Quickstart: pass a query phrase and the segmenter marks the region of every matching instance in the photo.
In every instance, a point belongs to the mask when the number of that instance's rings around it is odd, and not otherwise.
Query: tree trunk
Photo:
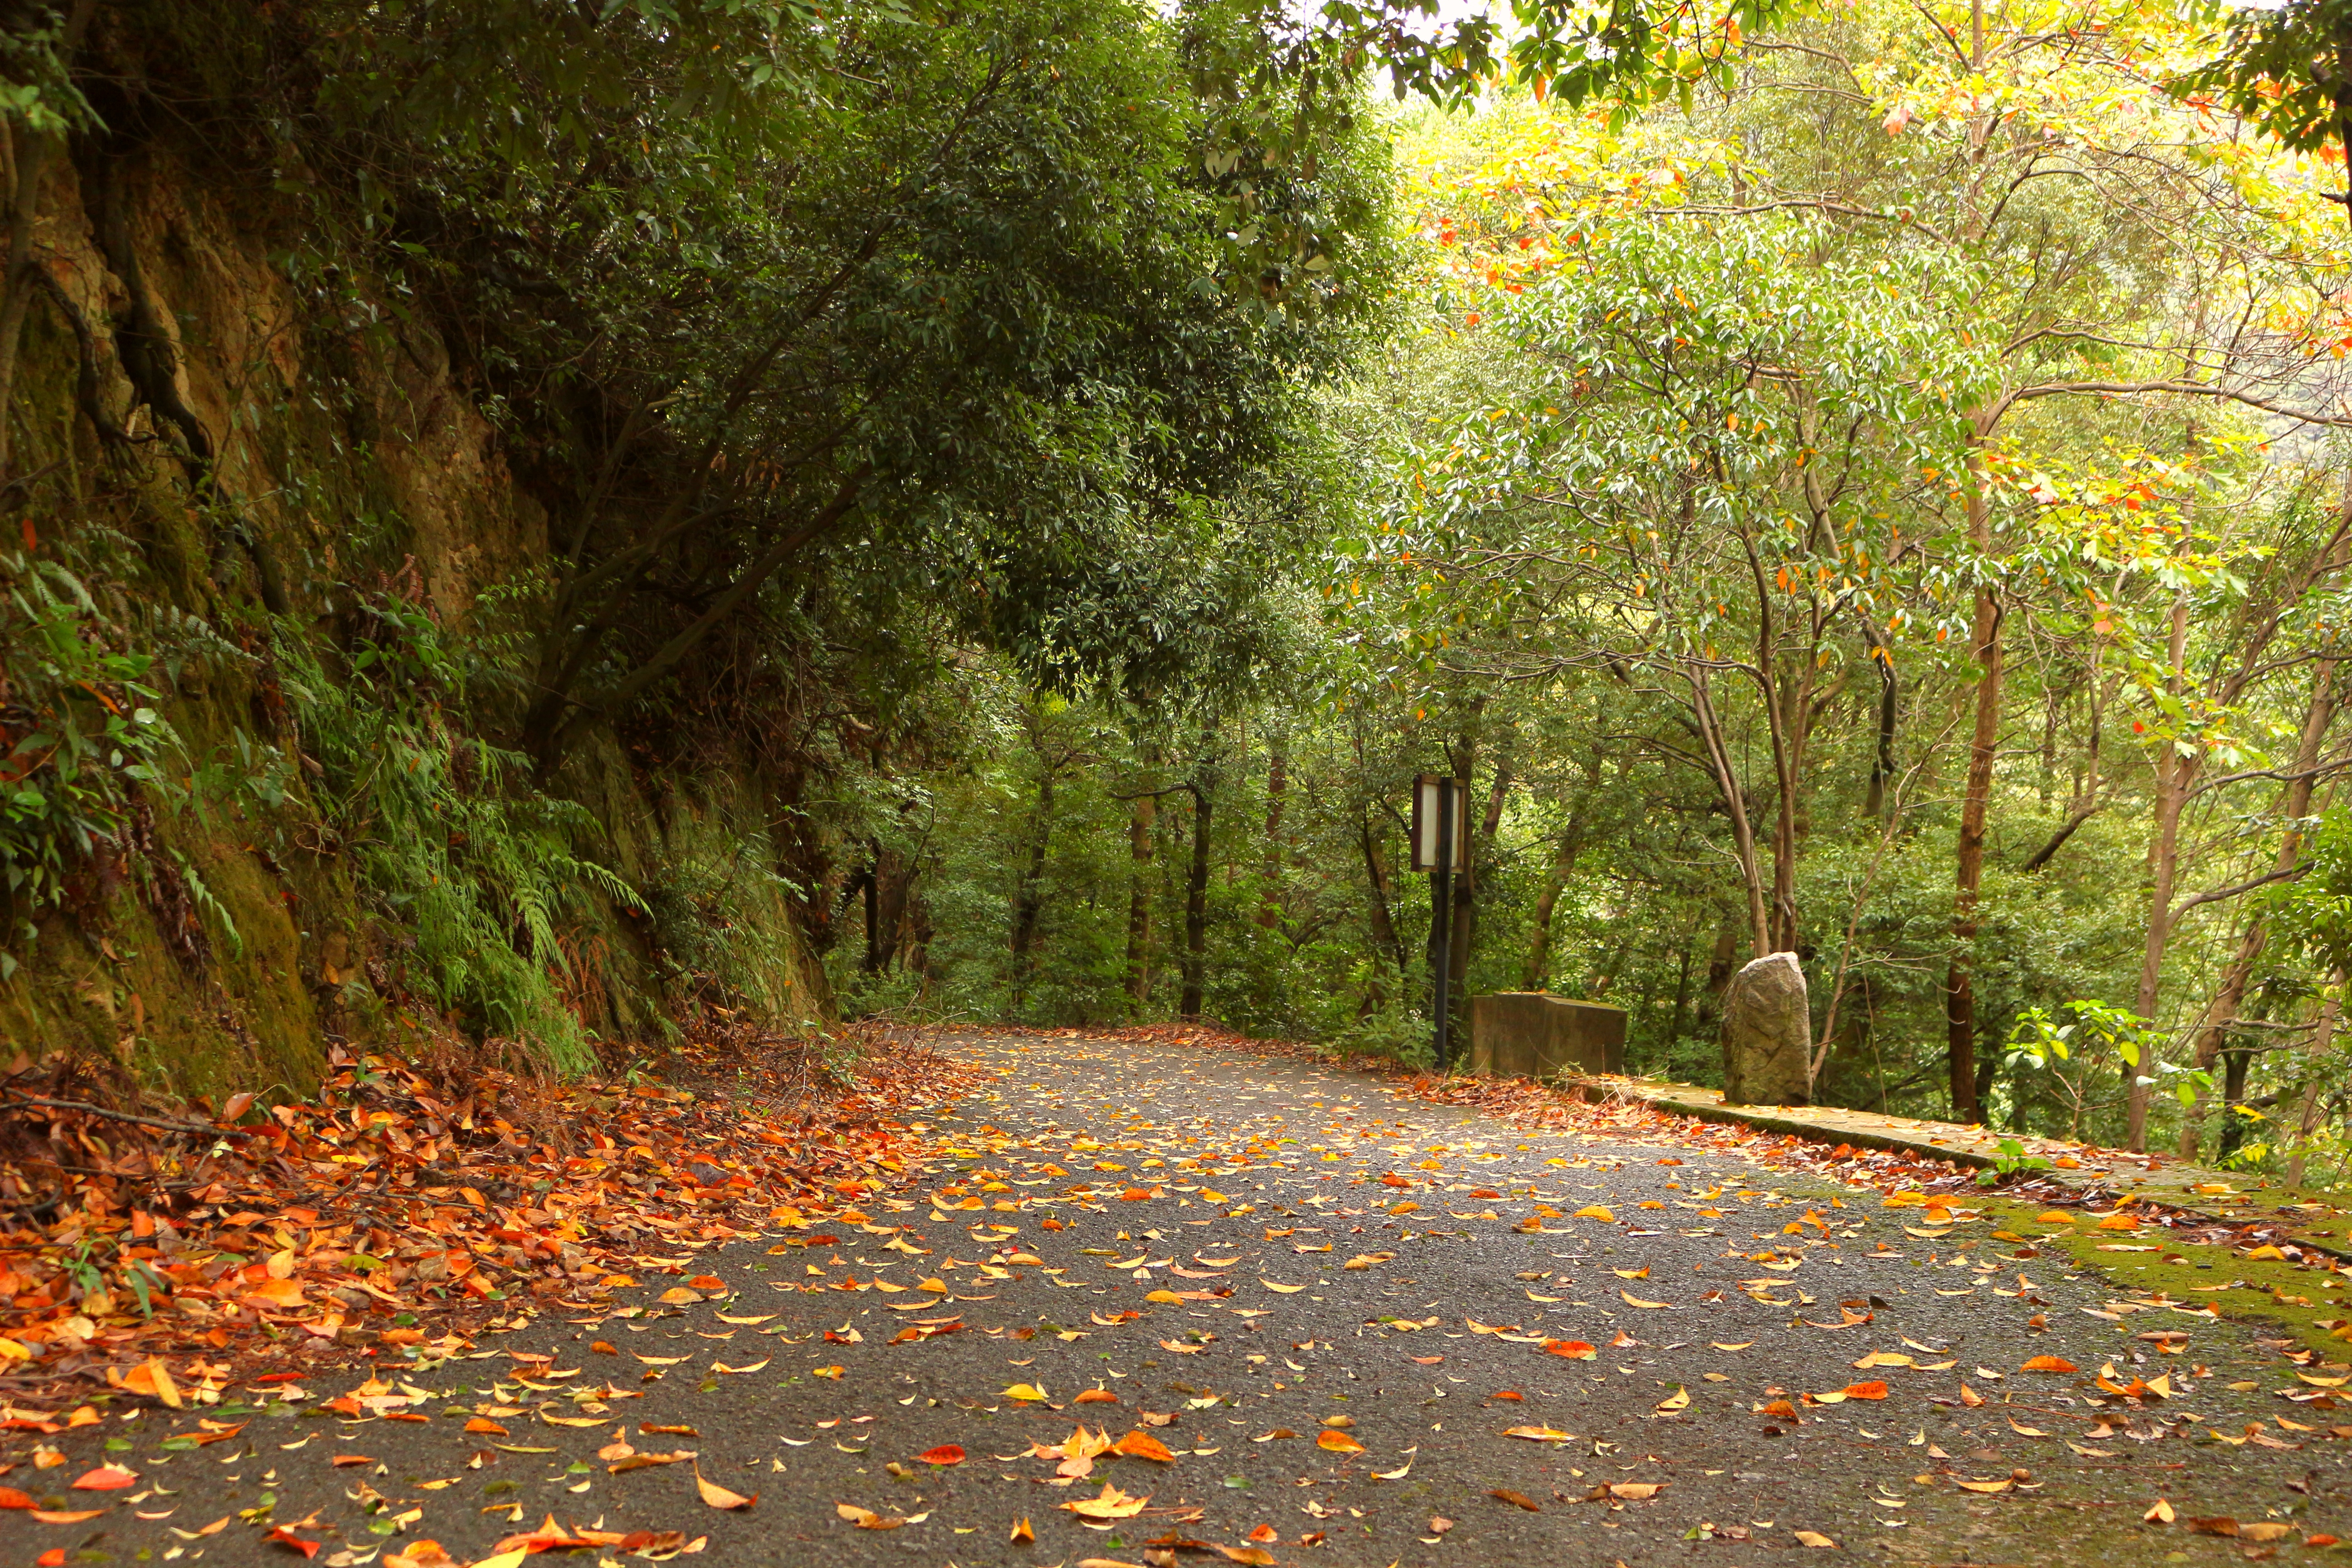
[[[1013,1000],[1017,1008],[1024,1000],[1026,984],[1034,971],[1034,951],[1041,914],[1043,877],[1046,862],[1054,800],[1054,776],[1050,769],[1041,772],[1037,809],[1027,860],[1016,886],[1012,948],[1013,977]]]
[[[1688,1018],[1691,972],[1695,947],[1701,927],[1696,927],[1683,942],[1671,1023],[1666,1041],[1670,1057],[1673,1045],[1683,1037]]]
[[[1979,589],[1972,629],[1972,647],[1979,671],[1974,724],[1958,843],[1953,944],[1945,984],[1948,1078],[1953,1120],[1968,1124],[1980,1121],[1975,1055],[1976,1023],[1972,968],[1988,807],[1998,740],[2002,673],[2001,606],[1990,588]],[[1971,440],[1969,458],[1972,482],[1966,508],[1971,542],[1980,552],[1990,547],[1990,522],[1980,459],[1981,432]]]
[[[1196,782],[1189,787],[1194,802],[1192,854],[1187,889],[1180,1015],[1188,1022],[1197,1022],[1202,1013],[1204,987],[1207,899],[1211,868],[1213,797],[1203,784]]]
[[[1737,922],[1727,919],[1719,925],[1712,950],[1696,1033],[1702,1038],[1712,1037],[1719,1021],[1722,998],[1738,967],[1737,953],[1739,931]]]
[[[1743,791],[1712,700],[1707,670],[1702,666],[1691,667],[1684,672],[1690,688],[1693,715],[1722,800],[1733,829],[1734,851],[1744,885],[1753,958],[1768,957],[1772,951],[1772,925],[1763,880],[1759,871],[1753,830]]]
[[[2320,751],[2336,710],[2332,684],[2336,660],[2323,658],[2315,665],[2312,691],[2295,756],[2294,773],[2283,794],[2280,810],[2286,823],[2274,860],[2273,870],[2283,872],[2294,867],[2301,857],[2302,821],[2309,813]],[[2194,1051],[2195,1067],[2210,1072],[2223,1048],[2258,959],[2266,943],[2266,924],[2256,904],[2224,973]],[[2179,1156],[2193,1162],[2197,1157],[2208,1096],[2200,1092],[2185,1118],[2179,1139]],[[2243,1052],[2231,1063],[2242,1089]],[[2225,1142],[2233,1124],[2225,1122]]]
[[[1368,817],[1360,824],[1360,842],[1368,880],[1369,899],[1368,910],[1374,947],[1394,964],[1402,980],[1405,973],[1406,955],[1393,916],[1391,882],[1388,866],[1381,854],[1373,822]]]
[[[2159,738],[2155,770],[2155,834],[2150,852],[2151,885],[2147,927],[2134,1005],[2144,1029],[2140,1062],[2126,1065],[2127,1149],[2144,1153],[2154,1064],[2147,1057],[2156,1047],[2150,1032],[2156,1022],[2162,963],[2168,940],[2179,855],[2179,827],[2189,771],[2173,739]],[[2172,610],[2168,664],[2171,691],[2178,698],[2185,683],[2184,665],[2189,611],[2186,594],[2177,594]]]
[[[1558,901],[1569,883],[1581,850],[1587,816],[1584,804],[1580,802],[1557,843],[1553,860],[1543,879],[1534,910],[1528,950],[1523,974],[1523,990],[1540,991],[1548,989],[1551,960],[1551,926]]]
[[[2346,973],[2338,969],[2329,976],[2321,1005],[2316,1029],[2310,1047],[2305,1086],[2298,1117],[2295,1140],[2288,1153],[2285,1174],[2289,1188],[2300,1188],[2305,1183],[2307,1144],[2318,1121],[2320,1076],[2325,1068],[2340,1013],[2340,1000]]]
[[[1157,797],[1144,794],[1132,801],[1129,830],[1130,881],[1127,927],[1125,985],[1132,1014],[1141,1016],[1149,998],[1151,911],[1152,837],[1157,808]]]
[[[1462,867],[1454,879],[1450,969],[1454,992],[1466,996],[1468,970],[1475,938],[1475,903],[1480,868],[1488,858],[1507,795],[1511,777],[1508,768],[1497,763],[1484,815],[1471,828],[1471,841],[1462,847],[1457,858]],[[1466,791],[1470,783],[1466,767],[1455,787]],[[1456,1008],[1454,1015],[1466,1025],[1467,1008]]]
[[[1282,893],[1283,856],[1281,837],[1286,786],[1286,753],[1281,740],[1276,740],[1269,747],[1262,899],[1255,921],[1262,927],[1272,931],[1280,925],[1283,907]]]

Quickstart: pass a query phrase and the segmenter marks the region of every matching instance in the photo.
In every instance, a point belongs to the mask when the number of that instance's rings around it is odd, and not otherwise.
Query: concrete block
[[[1472,1074],[1549,1078],[1563,1071],[1622,1072],[1627,1016],[1622,1008],[1539,993],[1503,993],[1471,998],[1469,1069]]]

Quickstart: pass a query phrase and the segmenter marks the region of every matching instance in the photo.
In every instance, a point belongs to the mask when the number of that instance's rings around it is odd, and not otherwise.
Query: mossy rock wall
[[[468,1021],[436,1007],[404,967],[414,936],[338,837],[279,675],[294,654],[335,672],[359,599],[378,594],[414,606],[454,639],[473,634],[490,592],[528,582],[549,551],[546,516],[509,473],[498,432],[455,377],[441,342],[368,284],[303,259],[297,205],[237,184],[159,144],[52,162],[36,237],[57,291],[34,301],[15,395],[15,471],[36,476],[22,496],[26,557],[64,563],[91,589],[109,635],[158,658],[156,708],[184,742],[185,804],[142,800],[136,841],[79,863],[71,897],[2,908],[15,973],[0,983],[0,1036],[13,1055],[69,1054],[99,1073],[173,1093],[306,1090],[319,1079],[331,1037],[365,1049],[467,1042]],[[566,996],[585,1032],[615,1047],[660,1039],[694,1009],[717,1006],[789,1028],[818,1023],[828,1012],[823,974],[795,927],[757,777],[719,765],[673,777],[635,766],[610,731],[592,731],[548,790],[583,805],[594,828],[578,847],[638,891],[643,910],[601,893],[565,935],[581,980]],[[142,292],[173,343],[173,388],[210,442],[211,495],[133,384],[118,330]],[[104,439],[76,391],[83,359],[65,301],[90,326],[98,408],[128,439]],[[193,775],[205,767],[267,771],[271,789],[205,800]]]

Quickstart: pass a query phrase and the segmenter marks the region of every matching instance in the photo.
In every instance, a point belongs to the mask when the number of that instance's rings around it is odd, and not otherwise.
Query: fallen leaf
[[[1540,1506],[1519,1492],[1503,1489],[1493,1489],[1486,1494],[1496,1500],[1508,1503],[1531,1512],[1541,1512]]]
[[[904,1519],[884,1516],[859,1506],[845,1503],[836,1503],[836,1512],[839,1517],[852,1522],[856,1528],[867,1530],[895,1530],[907,1522]]]
[[[89,1471],[71,1483],[72,1489],[111,1490],[129,1489],[137,1483],[138,1477],[136,1473],[117,1466],[108,1465]]]
[[[1504,1436],[1535,1441],[1557,1442],[1570,1439],[1573,1435],[1566,1431],[1544,1426],[1519,1426],[1507,1429]]]
[[[1546,1341],[1542,1347],[1544,1352],[1570,1359],[1592,1359],[1597,1357],[1597,1349],[1590,1343],[1580,1340],[1558,1341]]]
[[[2021,1370],[2029,1372],[2058,1373],[2074,1373],[2079,1369],[2074,1364],[2058,1356],[2045,1354],[2033,1357],[2022,1363]]]
[[[1059,1505],[1061,1509],[1090,1519],[1111,1520],[1129,1518],[1139,1513],[1149,1501],[1149,1496],[1136,1497],[1126,1494],[1111,1483],[1106,1482],[1102,1492],[1097,1498],[1077,1500]]]
[[[748,1510],[757,1503],[757,1494],[747,1496],[736,1493],[700,1476],[698,1463],[694,1471],[698,1494],[702,1501],[711,1508],[725,1510]]]
[[[2144,1521],[2172,1523],[2176,1518],[2175,1510],[2167,1500],[2158,1498],[2143,1515]]]
[[[1146,1432],[1137,1428],[1121,1437],[1108,1451],[1119,1455],[1163,1463],[1174,1463],[1175,1456],[1164,1444]]]
[[[960,1464],[966,1458],[965,1449],[959,1446],[950,1444],[939,1446],[926,1451],[918,1457],[921,1462],[939,1467],[946,1467]]]
[[[1344,1432],[1327,1429],[1318,1434],[1317,1441],[1318,1447],[1327,1451],[1342,1454],[1356,1454],[1365,1452],[1364,1447]]]
[[[1800,1529],[1791,1532],[1800,1543],[1810,1548],[1835,1548],[1838,1543],[1832,1538],[1815,1531]]]

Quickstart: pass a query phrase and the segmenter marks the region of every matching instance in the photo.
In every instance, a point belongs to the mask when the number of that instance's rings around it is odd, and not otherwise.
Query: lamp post
[[[1452,967],[1450,920],[1453,874],[1461,862],[1466,842],[1465,810],[1467,784],[1452,777],[1426,773],[1416,776],[1411,833],[1412,870],[1432,874],[1433,920],[1430,952],[1433,975],[1433,1053],[1440,1074],[1449,1071],[1448,1017]]]

